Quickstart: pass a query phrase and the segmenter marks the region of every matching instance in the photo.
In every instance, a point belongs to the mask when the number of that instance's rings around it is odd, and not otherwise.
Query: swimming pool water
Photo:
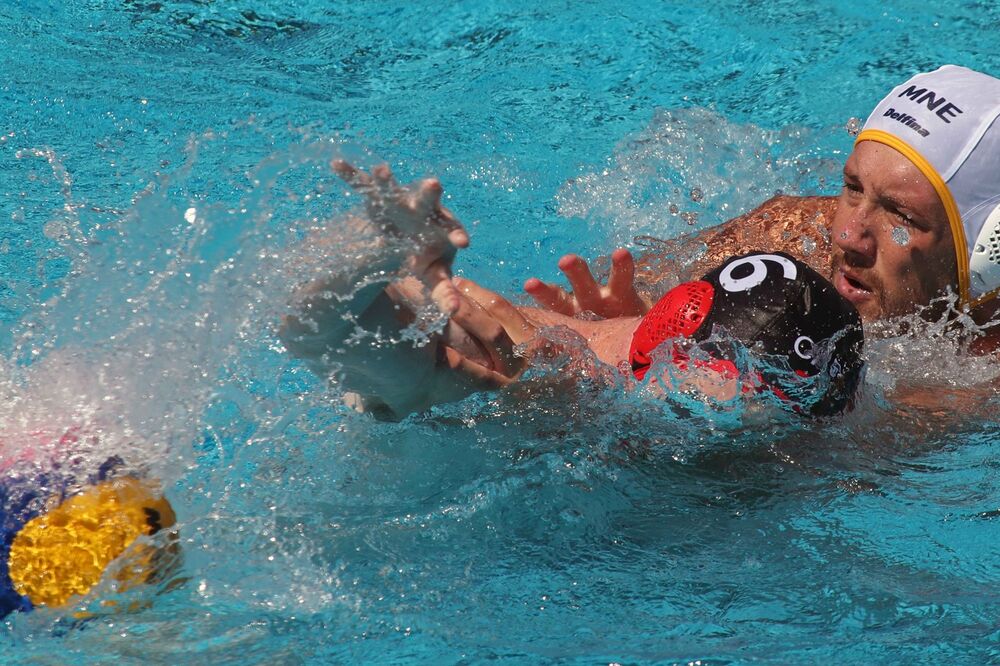
[[[122,593],[107,589],[80,603],[95,615],[84,623],[50,610],[9,617],[0,628],[0,663],[511,663],[992,663],[1000,661],[996,399],[985,389],[966,405],[941,391],[922,408],[892,397],[921,381],[964,389],[998,373],[989,361],[949,358],[938,343],[896,336],[871,344],[868,385],[860,408],[838,423],[755,422],[661,407],[596,383],[567,399],[550,371],[514,395],[483,395],[398,424],[377,423],[339,407],[339,395],[281,351],[273,330],[302,256],[297,240],[356,203],[325,169],[331,156],[390,162],[404,180],[436,173],[474,241],[455,266],[469,277],[511,295],[530,274],[556,280],[555,260],[569,250],[592,257],[642,234],[668,238],[727,219],[775,193],[833,193],[852,138],[844,127],[907,75],[950,61],[1000,75],[1000,6],[990,3],[724,1],[659,3],[456,3],[95,0],[60,4],[31,0],[0,5],[0,221],[0,340],[4,353],[2,424],[6,433],[85,422],[101,429],[107,448],[141,459],[165,481],[180,522],[183,559],[174,584]]]

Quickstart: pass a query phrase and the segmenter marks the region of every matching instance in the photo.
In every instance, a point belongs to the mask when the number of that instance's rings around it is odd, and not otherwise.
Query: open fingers
[[[587,262],[577,255],[569,254],[560,259],[558,266],[566,276],[572,287],[579,311],[588,310],[598,312],[602,310],[600,287],[592,275]]]
[[[437,220],[438,224],[448,231],[448,235],[449,241],[458,249],[469,247],[469,236],[464,227],[451,212],[450,210],[440,205],[437,210]]]
[[[429,178],[421,181],[410,196],[410,205],[414,212],[446,231],[449,242],[455,247],[461,249],[469,246],[469,237],[463,226],[448,209],[441,206],[441,198],[444,190],[438,178]]]
[[[636,291],[634,282],[635,274],[635,263],[630,251],[619,247],[612,255],[612,267],[607,289],[609,301],[612,301],[616,310],[615,315],[626,316],[645,313],[647,308]]]
[[[353,189],[366,195],[370,214],[384,222],[390,230],[400,233],[406,232],[410,224],[422,225],[428,221],[444,230],[451,245],[458,250],[469,246],[469,235],[451,211],[441,205],[443,189],[438,178],[427,178],[414,185],[402,187],[397,183],[388,164],[384,163],[373,167],[370,174],[341,159],[334,159],[330,164],[332,170]],[[401,219],[393,209],[405,211]]]
[[[459,249],[467,248],[469,245],[469,238],[468,233],[462,228],[452,230],[448,234],[449,242],[455,247]]]
[[[344,160],[337,159],[331,161],[330,165],[335,174],[337,175],[355,190],[362,190],[366,191],[370,189],[372,185],[372,177],[364,171],[352,165]]]
[[[469,246],[469,237],[467,232],[461,223],[448,208],[440,205],[440,196],[438,196],[432,215],[434,223],[446,231],[450,242],[457,248],[461,249]]]
[[[387,202],[387,197],[391,195],[398,186],[394,178],[391,170],[387,163],[383,163],[376,166],[372,169],[372,176],[376,189],[383,195],[383,202]]]
[[[611,295],[623,301],[634,292],[634,274],[635,266],[632,254],[627,250],[619,247],[612,255],[612,266],[608,284],[608,288]]]
[[[570,316],[575,314],[571,295],[558,286],[548,284],[536,278],[530,278],[524,284],[524,291],[529,294],[538,305],[544,309]]]
[[[411,204],[416,211],[428,217],[432,215],[439,206],[441,197],[443,190],[439,180],[435,178],[429,178],[420,181],[419,186],[415,188],[411,196]]]

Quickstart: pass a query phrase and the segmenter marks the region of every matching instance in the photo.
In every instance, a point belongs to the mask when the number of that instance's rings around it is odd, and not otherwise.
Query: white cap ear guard
[[[937,70],[917,75],[895,89],[876,106],[856,141],[872,140],[886,144],[902,153],[928,178],[940,197],[948,216],[955,242],[959,291],[963,303],[974,305],[997,295],[1000,290],[1000,120],[1000,79],[962,67],[947,64]]]
[[[996,205],[986,219],[974,244],[969,266],[970,276],[970,288],[972,293],[986,294],[994,290],[1000,283],[1000,205]]]

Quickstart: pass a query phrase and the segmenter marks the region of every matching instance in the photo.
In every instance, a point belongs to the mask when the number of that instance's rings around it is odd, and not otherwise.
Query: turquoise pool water
[[[487,285],[512,294],[529,274],[554,279],[556,258],[571,249],[591,257],[643,234],[667,238],[729,218],[775,193],[832,193],[851,138],[844,127],[908,74],[950,61],[1000,75],[1000,7],[994,3],[730,2],[516,4],[478,0],[459,4],[100,0],[61,4],[28,1],[0,5],[0,221],[0,307],[5,434],[86,424],[102,433],[101,455],[114,450],[165,480],[179,519],[183,560],[172,584],[120,593],[108,587],[79,603],[94,615],[85,623],[55,611],[9,616],[0,627],[1,663],[690,663],[1000,663],[997,403],[988,390],[963,407],[943,393],[921,408],[893,397],[921,382],[965,389],[999,373],[988,361],[951,358],[938,342],[896,336],[871,344],[868,382],[860,408],[839,423],[757,422],[656,406],[595,383],[573,399],[557,398],[544,371],[530,386],[532,401],[485,394],[400,424],[377,423],[339,407],[339,395],[283,353],[273,334],[307,231],[355,205],[324,167],[332,156],[391,163],[404,179],[437,173],[474,242],[456,268]]]

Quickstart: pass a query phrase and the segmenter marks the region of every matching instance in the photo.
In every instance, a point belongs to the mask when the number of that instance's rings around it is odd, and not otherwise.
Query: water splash
[[[217,160],[236,137],[226,133],[208,133],[190,140],[182,166],[152,182],[135,197],[134,205],[115,218],[84,232],[75,213],[83,206],[73,198],[71,177],[52,152],[34,151],[54,168],[64,201],[63,212],[48,223],[45,230],[71,268],[56,285],[55,294],[31,309],[14,330],[11,356],[4,369],[4,387],[13,397],[0,408],[0,425],[6,433],[82,429],[99,433],[107,451],[129,451],[131,460],[141,460],[167,479],[177,479],[192,458],[191,444],[202,437],[202,415],[215,396],[242,393],[241,401],[246,407],[262,401],[250,390],[249,377],[276,391],[274,370],[284,364],[272,335],[299,266],[294,243],[314,221],[348,207],[326,164],[341,153],[336,142],[313,140],[272,154],[249,170],[217,169]],[[258,427],[281,420],[256,406]]]
[[[560,216],[585,218],[592,228],[615,244],[625,244],[641,234],[667,239],[690,231],[689,226],[703,227],[723,222],[756,206],[777,193],[812,195],[823,190],[827,182],[836,182],[841,165],[817,147],[819,134],[801,126],[772,131],[752,125],[737,124],[708,109],[695,108],[657,112],[647,128],[621,142],[600,170],[582,174],[566,183],[557,194]]]
[[[930,387],[949,387],[955,389],[984,390],[1000,376],[1000,367],[991,356],[972,353],[969,348],[973,341],[994,329],[1000,322],[995,319],[982,324],[977,323],[960,307],[958,295],[951,293],[937,299],[916,313],[884,320],[868,326],[866,331],[870,349],[869,382],[890,392],[900,385],[924,385]]]

